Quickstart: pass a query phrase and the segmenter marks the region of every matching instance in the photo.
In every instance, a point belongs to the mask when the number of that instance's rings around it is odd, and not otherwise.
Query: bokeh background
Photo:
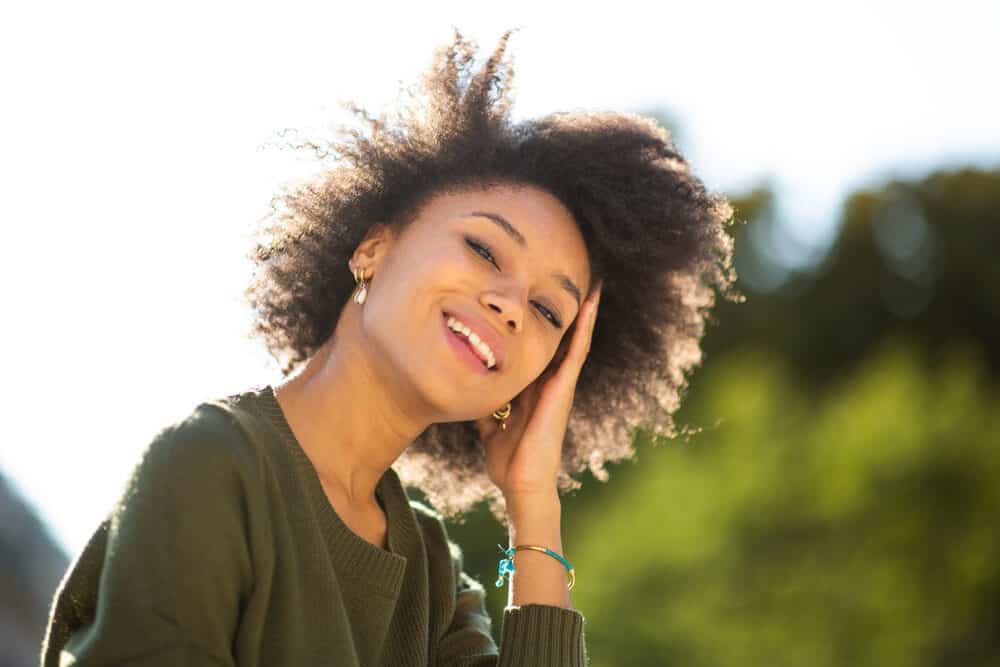
[[[544,4],[393,6],[333,3],[36,3],[0,10],[0,185],[2,197],[5,382],[0,385],[5,429],[0,439],[0,664],[35,665],[52,594],[66,568],[121,493],[126,477],[152,435],[202,400],[280,378],[261,345],[245,336],[250,316],[239,297],[251,271],[242,258],[249,233],[280,186],[315,172],[317,165],[278,146],[299,131],[315,136],[347,118],[337,101],[351,99],[377,112],[420,72],[455,26],[486,50],[511,26],[516,88],[515,120],[572,108],[631,111],[657,117],[710,188],[727,194],[737,208],[736,265],[746,303],[719,302],[678,420],[696,432],[687,437],[657,442],[638,431],[636,460],[612,465],[606,484],[585,475],[583,488],[563,500],[563,549],[578,572],[572,603],[584,613],[592,666],[1000,665],[1000,92],[1000,4],[993,2],[696,3]],[[507,537],[484,509],[448,526],[472,573],[486,586],[497,637],[507,591],[494,588],[498,550]]]

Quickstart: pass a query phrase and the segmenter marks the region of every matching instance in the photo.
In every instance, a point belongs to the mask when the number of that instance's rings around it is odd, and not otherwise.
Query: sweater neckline
[[[307,494],[311,501],[322,532],[328,544],[335,567],[346,576],[364,579],[390,597],[397,597],[401,587],[408,555],[413,553],[412,549],[419,529],[408,498],[396,471],[390,466],[378,481],[375,492],[387,516],[387,550],[375,545],[356,534],[343,522],[327,498],[317,470],[294,435],[270,384],[264,384],[256,390],[260,408],[280,434],[283,442],[294,458]]]

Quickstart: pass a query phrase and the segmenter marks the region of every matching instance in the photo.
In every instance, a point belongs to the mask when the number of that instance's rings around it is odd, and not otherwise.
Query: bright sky
[[[1000,165],[1000,2],[954,0],[946,4],[902,2],[618,2],[601,7],[569,3],[443,3],[359,3],[346,10],[343,3],[102,2],[22,3],[0,15],[0,169],[7,254],[2,263],[7,315],[2,337],[9,373],[1,391],[9,431],[0,441],[0,468],[43,516],[67,552],[75,555],[120,494],[128,474],[152,435],[202,400],[280,378],[260,344],[245,338],[249,314],[239,300],[250,271],[242,259],[248,233],[281,183],[312,168],[289,152],[263,148],[285,126],[315,131],[344,118],[336,102],[350,98],[375,111],[393,99],[399,83],[413,81],[454,25],[488,50],[507,27],[522,26],[510,43],[517,70],[516,120],[558,110],[589,109],[640,111],[660,106],[679,121],[679,145],[710,188],[735,194],[767,178],[774,184],[794,235],[809,246],[826,240],[844,192],[894,176],[917,176],[937,166]]]

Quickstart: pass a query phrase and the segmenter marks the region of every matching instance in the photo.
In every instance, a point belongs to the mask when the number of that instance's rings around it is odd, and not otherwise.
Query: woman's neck
[[[374,489],[385,472],[427,425],[409,417],[400,397],[392,392],[396,384],[380,378],[388,369],[380,368],[362,341],[354,309],[346,308],[334,333],[306,363],[300,371],[274,387],[274,393],[298,442],[316,469],[323,484],[343,505],[362,512],[378,506]]]

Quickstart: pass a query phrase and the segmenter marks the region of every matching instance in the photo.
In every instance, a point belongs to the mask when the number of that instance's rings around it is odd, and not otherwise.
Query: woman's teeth
[[[473,348],[484,362],[488,368],[493,369],[496,364],[494,355],[489,346],[467,327],[453,317],[449,316],[447,320],[447,326],[451,329],[465,336]]]

